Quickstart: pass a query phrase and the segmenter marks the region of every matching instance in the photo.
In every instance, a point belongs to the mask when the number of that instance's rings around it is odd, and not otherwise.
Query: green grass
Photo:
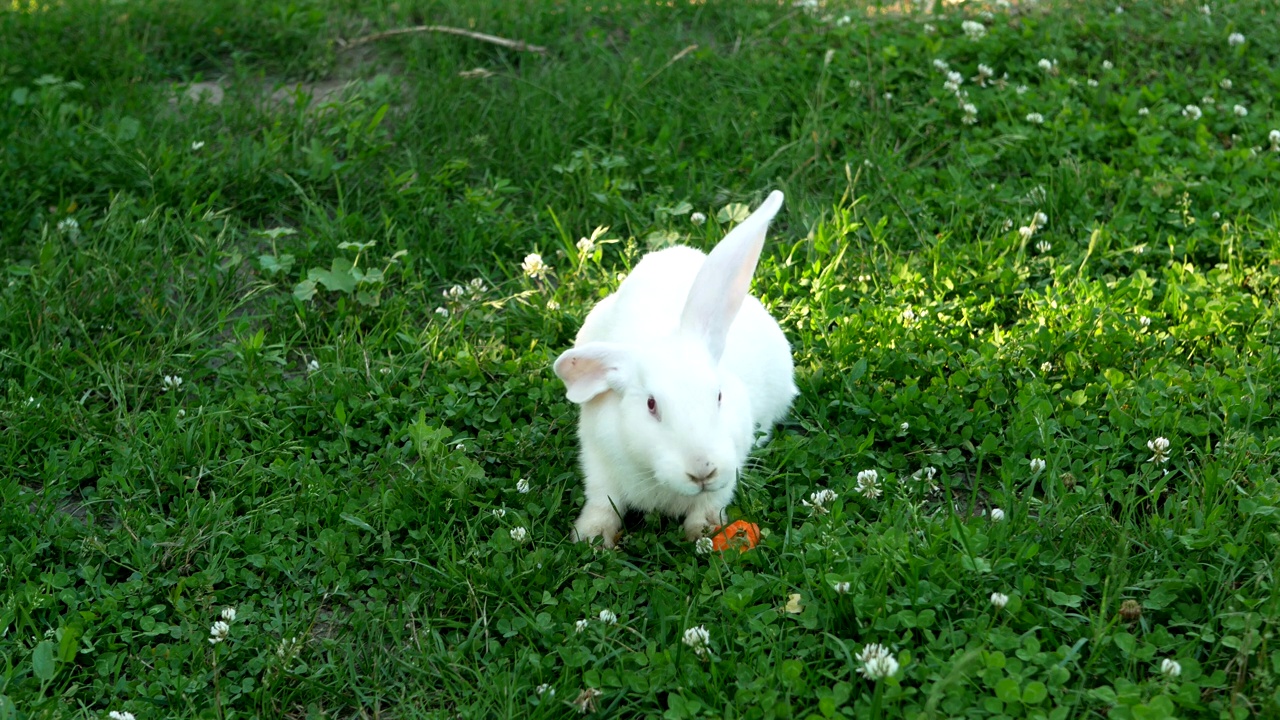
[[[67,2],[0,10],[0,718],[135,717],[569,717],[588,687],[599,717],[1234,718],[1280,716],[1280,595],[1273,590],[1280,551],[1280,230],[1280,157],[1268,135],[1280,126],[1280,8],[1267,0],[1198,4],[1041,3],[922,16],[723,0],[703,4],[534,2]],[[647,249],[678,241],[708,248],[727,230],[737,202],[753,206],[772,188],[788,193],[754,285],[792,339],[801,394],[790,417],[752,463],[732,512],[765,528],[763,544],[748,553],[698,555],[672,518],[632,517],[621,550],[600,553],[566,539],[582,500],[572,407],[549,367],[589,309]],[[423,22],[459,26],[548,46],[545,56],[450,36],[417,35],[344,50],[335,40]],[[861,676],[856,655],[872,642],[890,647],[900,669],[878,683]],[[170,101],[193,80],[222,83],[222,104]],[[935,58],[961,73],[978,121],[969,125]],[[554,269],[545,281],[524,277],[519,263],[535,251]],[[210,628],[225,606],[237,609],[226,642],[210,645]],[[705,625],[712,652],[700,658],[680,638]],[[876,469],[882,496],[859,494],[856,475]],[[581,258],[574,243],[604,225],[597,251]],[[803,504],[823,488],[839,494],[820,514]],[[1168,462],[1152,461],[1154,438],[1169,439]],[[1048,221],[1027,239],[1018,232],[1040,211]],[[966,38],[963,20],[983,22],[985,37]]]

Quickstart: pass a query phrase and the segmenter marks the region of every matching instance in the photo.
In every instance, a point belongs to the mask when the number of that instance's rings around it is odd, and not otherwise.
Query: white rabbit
[[[682,518],[690,541],[722,523],[757,431],[768,433],[787,411],[797,393],[790,347],[781,329],[757,299],[747,294],[764,243],[768,225],[781,206],[784,194],[775,190],[754,213],[729,233],[708,255],[683,245],[647,254],[613,294],[600,301],[587,316],[572,348],[559,356],[553,368],[565,384],[569,401],[582,405],[579,427],[586,504],[574,527],[576,540],[600,537],[606,547],[613,547],[627,509],[654,510]]]

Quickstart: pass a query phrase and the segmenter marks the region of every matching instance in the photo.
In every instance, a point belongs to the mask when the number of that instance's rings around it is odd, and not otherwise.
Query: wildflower
[[[695,212],[690,215],[690,222],[696,226],[700,226],[704,224],[706,220],[706,215],[701,212]]]
[[[1212,15],[1212,10],[1210,5],[1206,4],[1200,7],[1200,11],[1203,15],[1208,16]]]
[[[976,106],[970,103],[965,103],[962,107],[965,113],[961,120],[965,124],[975,124],[977,121],[977,110]]]
[[[1233,86],[1233,82],[1228,78],[1223,78],[1219,83],[1220,88],[1224,90],[1231,90]]]
[[[1042,458],[1032,458],[1029,464],[1032,474],[1037,475],[1045,469],[1046,463]]]
[[[713,550],[714,544],[710,537],[700,537],[695,543],[695,550],[697,554],[702,555],[708,554]]]
[[[1033,235],[1036,229],[1032,226],[1023,226],[1019,228],[1019,234],[1022,240],[1025,241],[1029,240]]]
[[[1120,15],[1124,14],[1124,8],[1121,6],[1117,6],[1114,11],[1115,15]]]
[[[1076,87],[1078,86],[1078,82],[1079,81],[1074,78],[1068,78],[1067,81],[1068,85],[1072,87]]]
[[[1151,318],[1147,316],[1141,316],[1139,319],[1140,325],[1145,328],[1149,327],[1151,323]]]
[[[883,99],[886,101],[891,101],[893,98],[893,94],[890,92],[885,92],[883,95]]]
[[[505,517],[507,513],[506,508],[499,507],[491,510],[491,514],[496,517],[500,519]]]
[[[1016,94],[1021,95],[1025,94],[1029,89],[1027,85],[1018,85],[1015,89]]]
[[[1132,622],[1141,618],[1142,612],[1142,607],[1136,600],[1130,599],[1126,599],[1121,605],[1119,612],[1120,617],[1127,621]]]
[[[205,141],[196,141],[191,144],[191,151],[198,151],[205,146]]]
[[[577,242],[576,246],[581,256],[585,256],[589,255],[595,250],[595,243],[591,238],[583,237]]]
[[[1051,74],[1056,74],[1057,63],[1056,60],[1050,60],[1046,58],[1042,58],[1037,64],[1040,69]]]
[[[986,78],[994,77],[994,71],[991,67],[984,64],[978,64],[978,77],[979,82],[983,82]]]
[[[925,23],[923,26],[923,30],[925,34],[932,34],[936,33],[936,26],[930,23]]]
[[[581,619],[575,622],[575,633],[582,633],[588,628],[589,624],[589,619]]]
[[[1027,121],[1033,124],[1044,124],[1044,118],[1042,114],[1032,112],[1034,113],[1029,113],[1026,117]]]
[[[220,620],[213,623],[210,629],[210,636],[208,640],[211,645],[216,645],[226,640],[228,636],[230,628],[228,623]]]
[[[1244,106],[1239,104],[1235,104],[1233,108],[1233,112],[1236,116],[1241,117],[1246,117],[1248,114],[1248,109]]]
[[[521,267],[525,275],[533,279],[539,279],[544,277],[551,269],[544,263],[540,254],[532,253],[526,256],[523,261]]]
[[[1102,63],[1103,70],[1111,70],[1114,68],[1114,64],[1108,60],[1104,60]]]
[[[709,650],[710,636],[704,625],[687,629],[683,632],[682,642],[691,648],[700,657],[704,657]]]
[[[1168,461],[1170,444],[1168,439],[1163,437],[1158,437],[1147,442],[1147,446],[1153,455],[1148,462],[1164,463]]]
[[[1100,83],[1096,80],[1091,78],[1086,81],[1089,87],[1098,87]]]
[[[1041,364],[1040,369],[1042,373],[1047,374],[1052,371],[1053,367],[1051,363],[1046,361]]]
[[[966,36],[972,41],[976,41],[984,37],[987,31],[983,23],[967,20],[962,23],[962,29]]]
[[[905,322],[909,323],[915,321],[917,317],[913,310],[909,307],[905,308],[901,315],[901,316]]]
[[[535,689],[535,691],[538,696],[548,695],[546,696],[550,698],[555,698],[556,689],[545,683],[539,685]]]
[[[947,80],[944,84],[944,89],[952,93],[958,93],[960,84],[963,84],[964,78],[960,73],[953,71],[949,71],[947,74]]]
[[[990,597],[990,601],[997,611],[1002,610],[1007,604],[1009,599],[1007,595],[997,592],[993,592]]]
[[[851,21],[851,16],[847,15],[842,15],[836,22],[836,26],[843,26],[849,24]]]
[[[179,408],[176,414],[178,419],[182,419],[186,416],[186,412],[185,409]]]
[[[846,594],[849,592],[851,585],[849,581],[841,581],[833,583],[833,590],[838,594]]]
[[[1140,116],[1149,116],[1149,109],[1146,107],[1141,107],[1136,113]]]
[[[599,617],[600,621],[605,624],[612,625],[617,624],[617,615],[612,611],[608,609],[600,610]]]
[[[560,303],[553,299],[548,300],[546,307],[550,311],[558,311],[560,308]]]
[[[1229,45],[1234,46],[1238,46],[1244,44],[1246,40],[1244,35],[1238,32],[1234,32],[1229,35],[1228,40]]]
[[[1269,139],[1272,151],[1280,152],[1280,130],[1272,129],[1269,134]]]
[[[222,619],[228,623],[234,622],[236,618],[236,610],[232,607],[227,607],[222,610],[220,615]]]
[[[1166,679],[1174,679],[1181,675],[1181,665],[1175,660],[1166,658],[1161,661],[1160,672]]]
[[[1201,104],[1206,106],[1211,107],[1216,103],[1213,97],[1209,95],[1206,95],[1201,98]]]
[[[286,660],[293,656],[301,643],[300,638],[296,637],[283,638],[277,648],[276,653],[281,660]]]
[[[483,279],[479,278],[473,278],[468,284],[469,289],[472,294],[477,295],[484,293],[487,288]]]
[[[993,522],[1001,522],[1005,517],[1005,512],[1000,508],[996,507],[991,509],[990,517]]]
[[[166,392],[170,390],[179,390],[184,380],[179,376],[173,376],[167,375],[163,377],[162,386],[163,384],[162,390]]]
[[[526,494],[531,490],[529,481],[525,478],[520,478],[516,484],[516,489],[518,493],[522,494]]]
[[[949,65],[944,59],[938,58],[933,60],[933,64],[934,68],[942,72],[947,72],[949,69]]]
[[[1041,211],[1037,211],[1033,217],[1033,225],[1037,228],[1047,225],[1048,219],[1047,214]]]
[[[858,473],[857,478],[856,490],[865,497],[872,499],[876,499],[882,494],[882,490],[878,485],[878,472],[872,468]]]
[[[808,501],[801,500],[803,505],[810,508],[812,513],[816,515],[825,514],[828,510],[827,505],[834,502],[838,497],[837,493],[829,489],[822,489],[811,494]]]
[[[528,536],[528,532],[526,528],[522,526],[518,526],[511,529],[510,534],[511,539],[517,543],[524,543]]]
[[[135,717],[132,713],[119,711],[110,711],[107,717],[111,720],[135,720]]]
[[[909,423],[907,422],[903,422],[900,426],[900,431],[904,433],[908,431],[910,427]]]
[[[78,240],[80,233],[80,227],[77,220],[73,218],[66,218],[58,222],[56,227],[58,232],[73,241]]]
[[[308,362],[307,369],[308,373],[313,373],[320,370],[320,364],[317,359],[313,359]]]
[[[1048,253],[1052,248],[1051,243],[1045,240],[1040,240],[1036,245],[1037,250],[1041,253]]]
[[[889,650],[881,645],[872,643],[866,646],[856,656],[857,660],[862,663],[862,667],[857,671],[864,677],[870,680],[877,681],[895,674],[899,668],[897,660],[891,655]]]
[[[1197,105],[1186,105],[1182,111],[1182,115],[1193,120],[1199,120],[1202,116],[1202,111]]]
[[[448,318],[449,314],[449,310],[444,307],[438,307],[434,310],[435,314],[436,314],[445,318]]]
[[[603,694],[601,690],[593,688],[585,688],[579,694],[570,704],[584,714],[597,711],[595,699]],[[803,0],[805,4],[812,3],[812,7],[816,7],[817,0]]]
[[[933,481],[937,472],[936,467],[928,466],[919,470],[912,474],[912,479],[918,481],[923,479],[929,482]]]
[[[443,291],[442,292],[442,296],[447,300],[454,300],[461,297],[465,291],[461,285],[456,284],[451,287]]]

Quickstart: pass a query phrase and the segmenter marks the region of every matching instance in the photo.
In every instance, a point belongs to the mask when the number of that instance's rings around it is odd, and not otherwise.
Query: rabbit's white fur
[[[775,190],[754,214],[728,234],[709,256],[693,248],[675,247],[645,255],[615,293],[598,302],[584,321],[573,348],[558,357],[554,370],[565,382],[569,400],[582,405],[579,432],[587,502],[574,528],[577,540],[599,538],[612,547],[627,509],[656,510],[683,518],[686,534],[693,539],[724,522],[724,509],[733,499],[738,477],[758,431],[769,432],[787,411],[796,393],[790,347],[779,326],[757,299],[747,294],[769,222],[781,205],[783,195]]]

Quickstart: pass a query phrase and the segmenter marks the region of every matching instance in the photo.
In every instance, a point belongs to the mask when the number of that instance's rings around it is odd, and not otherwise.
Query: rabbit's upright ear
[[[566,385],[567,398],[573,403],[582,404],[609,390],[622,391],[634,374],[634,359],[627,349],[614,343],[590,342],[562,353],[554,364],[554,371]]]
[[[718,363],[723,351],[728,330],[736,316],[749,290],[751,279],[763,247],[769,223],[781,207],[784,193],[774,190],[749,217],[731,231],[710,253],[697,275],[682,312],[681,331],[704,338],[713,361]]]

